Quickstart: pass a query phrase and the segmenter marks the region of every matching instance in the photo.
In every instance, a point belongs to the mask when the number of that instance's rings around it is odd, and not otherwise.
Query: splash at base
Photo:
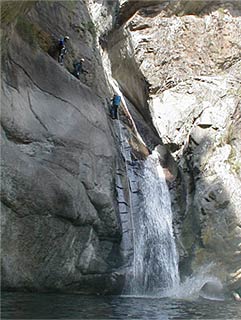
[[[224,293],[224,289],[222,284],[220,280],[215,276],[211,275],[210,271],[213,267],[212,262],[210,265],[204,266],[198,270],[195,274],[187,278],[181,283],[177,287],[170,289],[172,290],[167,291],[165,296],[167,297],[186,300],[195,300],[201,297],[202,298],[210,300],[217,300],[221,301],[225,300]]]

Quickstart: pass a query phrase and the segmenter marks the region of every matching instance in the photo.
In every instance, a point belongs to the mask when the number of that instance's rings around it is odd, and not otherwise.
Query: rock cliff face
[[[194,1],[164,2],[160,1],[156,5],[144,5],[110,37],[109,50],[112,62],[113,73],[126,94],[140,112],[153,123],[160,137],[175,159],[179,168],[178,176],[170,185],[172,196],[176,230],[179,246],[181,273],[190,274],[201,266],[214,262],[214,273],[232,288],[241,288],[240,263],[241,259],[240,248],[241,233],[240,224],[240,183],[241,177],[239,156],[240,152],[240,122],[241,110],[240,99],[241,95],[240,74],[241,43],[239,35],[241,29],[240,4],[232,1]],[[125,3],[122,10],[122,17],[126,16],[124,10],[129,5]]]
[[[122,276],[114,272],[122,263],[122,255],[120,251],[121,229],[115,194],[115,173],[117,154],[107,108],[101,96],[109,95],[100,59],[94,45],[95,41],[94,27],[84,2],[37,2],[32,5],[25,14],[8,21],[7,8],[3,6],[5,17],[3,29],[3,38],[5,47],[2,66],[2,117],[1,121],[2,135],[2,246],[2,274],[3,288],[28,288],[34,290],[74,290],[87,293],[120,291],[122,286]],[[66,58],[65,67],[60,66],[46,51],[51,47],[52,35],[59,36],[69,34],[71,38],[69,45],[69,54]],[[73,58],[85,57],[86,62],[85,67],[89,73],[80,81],[71,75]]]
[[[187,275],[204,265],[214,263],[214,272],[231,290],[241,288],[240,266],[241,220],[240,211],[241,157],[241,81],[240,3],[235,1],[115,1],[88,1],[45,2],[6,2],[2,6],[2,114],[1,118],[2,148],[2,276],[3,288],[42,290],[66,290],[87,293],[120,293],[124,284],[125,267],[130,266],[133,252],[130,217],[125,214],[130,211],[130,193],[135,191],[135,182],[131,183],[131,166],[125,165],[135,158],[143,159],[157,144],[171,192],[177,241],[179,249],[181,274]],[[106,100],[113,92],[107,77],[108,72],[117,81],[126,98],[128,109],[147,148],[141,144],[125,110],[120,112],[122,124],[120,128],[109,119]],[[70,37],[64,68],[58,64],[52,47],[54,40],[67,33]],[[80,82],[71,74],[73,60],[85,57],[84,67],[89,73],[81,75]],[[129,158],[122,157],[119,145],[123,139],[120,129],[133,148]],[[130,174],[129,184],[125,171]]]

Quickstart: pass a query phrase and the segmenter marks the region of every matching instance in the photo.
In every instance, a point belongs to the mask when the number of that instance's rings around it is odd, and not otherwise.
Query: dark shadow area
[[[148,7],[147,11],[148,10],[153,10],[152,6],[154,6],[156,5],[158,9],[158,13],[165,7],[166,3],[166,1],[160,0],[144,0],[140,1],[140,0],[135,1],[131,0],[133,1],[127,1],[121,6],[118,17],[117,22],[117,26],[119,27],[121,26],[129,20],[138,10]],[[164,1],[164,6],[162,6],[162,4]]]
[[[125,101],[127,105],[129,111],[133,119],[136,126],[137,130],[140,134],[143,140],[149,149],[149,150],[153,150],[157,145],[162,144],[162,142],[161,138],[159,138],[158,134],[153,126],[148,123],[147,119],[145,119],[139,111],[128,99],[129,98],[125,98]],[[130,126],[130,125],[127,121],[126,115],[122,113],[121,112],[122,116],[121,118],[123,122],[124,123],[125,123]]]
[[[156,130],[153,126],[149,109],[147,101],[149,97],[149,84],[145,78],[140,70],[135,58],[130,56],[134,50],[131,42],[127,38],[122,28],[118,29],[120,30],[115,30],[108,35],[108,51],[109,57],[111,62],[112,74],[114,78],[118,83],[123,93],[126,97],[136,109],[140,115],[144,118],[146,123],[150,126],[152,131],[157,135]],[[128,54],[120,56],[120,52],[124,50],[129,50]]]

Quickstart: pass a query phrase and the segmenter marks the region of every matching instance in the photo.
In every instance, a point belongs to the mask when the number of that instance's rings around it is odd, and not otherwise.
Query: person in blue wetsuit
[[[67,52],[66,43],[69,39],[69,36],[65,36],[64,38],[59,39],[58,49],[59,53],[58,58],[58,62],[62,65],[63,65],[64,59],[64,57]]]
[[[114,95],[112,101],[112,108],[111,113],[112,119],[118,119],[117,115],[117,111],[121,101],[121,97],[115,94]]]

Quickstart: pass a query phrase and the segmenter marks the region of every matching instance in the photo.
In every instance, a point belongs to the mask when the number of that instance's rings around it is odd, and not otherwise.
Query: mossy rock
[[[182,226],[181,237],[182,242],[186,250],[190,251],[195,243],[196,241],[196,236],[199,231],[198,225],[196,223],[196,228],[194,227],[195,225],[195,219],[192,213],[193,212],[188,212],[187,216],[186,216]]]
[[[21,38],[28,43],[31,47],[35,48],[39,47],[47,53],[52,43],[52,40],[50,35],[42,30],[40,28],[38,25],[34,24],[27,20],[25,16],[20,16],[17,21],[16,26],[17,31]]]
[[[4,27],[4,26],[12,23],[15,22],[16,18],[25,13],[37,2],[35,1],[3,1],[5,2],[1,2],[1,19],[2,27]]]
[[[52,42],[51,36],[45,32],[37,25],[30,22],[25,15],[33,6],[37,1],[5,1],[1,3],[1,14],[2,30],[1,34],[5,34],[4,36],[1,35],[2,50],[4,50],[4,46],[7,42],[7,34],[9,31],[9,25],[11,24],[15,25],[17,31],[21,38],[28,43],[31,47],[35,48],[40,47],[46,52],[47,52]]]
[[[89,32],[92,36],[94,40],[96,39],[97,35],[97,30],[95,24],[91,21],[86,21],[88,22],[83,22],[81,27],[85,32]]]

